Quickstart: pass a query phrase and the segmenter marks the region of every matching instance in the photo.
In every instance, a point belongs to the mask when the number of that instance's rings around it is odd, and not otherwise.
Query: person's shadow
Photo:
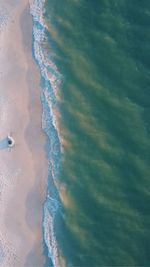
[[[8,138],[7,137],[1,140],[0,141],[0,150],[5,149],[9,147],[8,142]]]

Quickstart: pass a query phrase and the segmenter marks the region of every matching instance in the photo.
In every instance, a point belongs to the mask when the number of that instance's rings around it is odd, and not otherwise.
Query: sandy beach
[[[44,262],[42,238],[42,205],[45,198],[47,171],[47,164],[44,150],[45,138],[41,127],[42,109],[40,99],[40,78],[39,71],[32,57],[32,20],[29,9],[29,4],[27,0],[1,0],[0,3],[0,126],[0,215],[0,266],[10,267],[15,266],[42,266]],[[15,141],[15,145],[11,150],[5,147],[3,140],[5,140],[8,134],[12,135]]]

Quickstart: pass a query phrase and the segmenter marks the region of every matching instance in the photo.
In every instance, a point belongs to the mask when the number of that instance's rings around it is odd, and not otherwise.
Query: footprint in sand
[[[6,7],[2,6],[0,8],[0,33],[7,24],[9,19],[9,13]]]
[[[1,235],[0,238],[0,266],[19,266],[19,257],[18,257],[16,252],[13,246],[9,241],[7,243],[6,239],[7,241],[6,235],[5,237]]]

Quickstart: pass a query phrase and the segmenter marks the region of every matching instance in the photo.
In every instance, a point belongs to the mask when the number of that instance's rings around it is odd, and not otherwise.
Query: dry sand
[[[0,143],[10,132],[15,140],[16,144],[10,151],[6,148],[0,149],[0,245],[0,266],[10,267],[17,266],[15,267],[28,266],[42,266],[44,262],[42,238],[42,205],[45,197],[45,193],[47,172],[47,164],[44,151],[45,136],[43,134],[41,126],[42,109],[40,100],[39,71],[32,57],[31,39],[32,37],[32,22],[29,10],[29,5],[27,0],[0,0],[0,126]]]

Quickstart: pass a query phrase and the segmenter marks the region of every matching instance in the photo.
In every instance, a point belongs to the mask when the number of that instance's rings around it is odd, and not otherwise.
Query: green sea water
[[[60,114],[61,134],[64,140],[62,158],[62,165],[60,174],[58,178],[62,203],[62,209],[60,217],[55,227],[57,241],[66,266],[100,267],[107,266],[150,266],[150,154],[150,1],[145,0],[47,0],[45,16],[49,25],[49,50],[57,67],[63,78],[60,90],[59,110]]]

